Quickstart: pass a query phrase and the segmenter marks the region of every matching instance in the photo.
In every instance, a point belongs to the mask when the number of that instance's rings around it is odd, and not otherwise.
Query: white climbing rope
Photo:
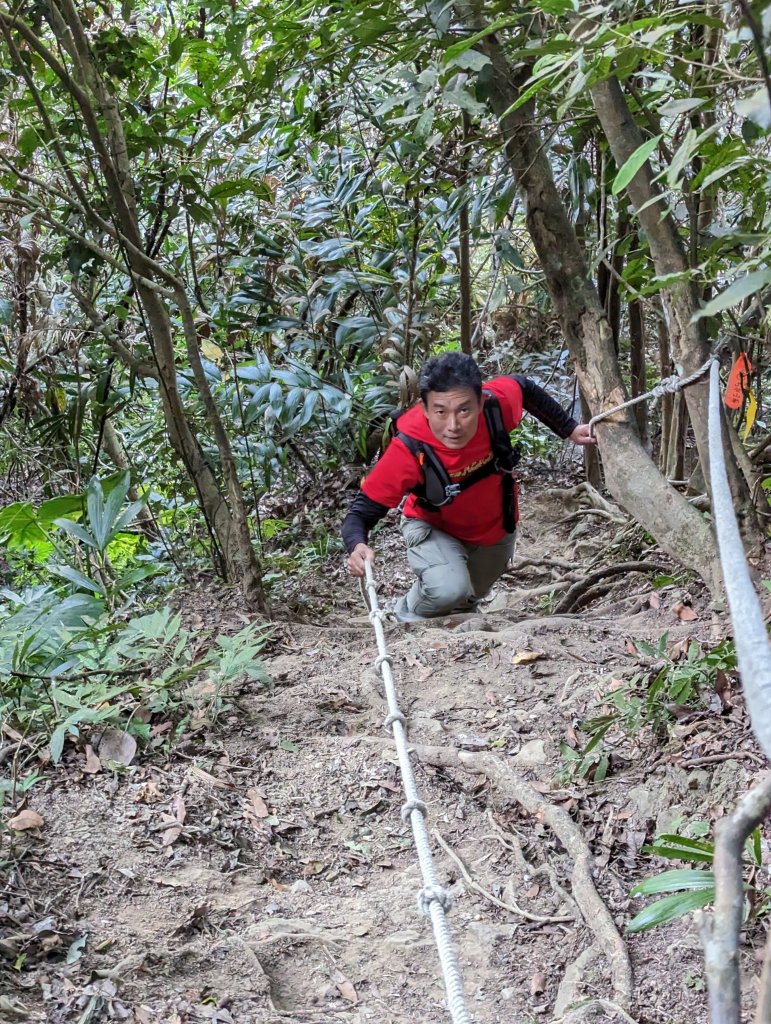
[[[379,606],[377,589],[371,564],[365,560],[366,586],[369,596],[369,617],[374,629],[379,653],[374,666],[380,670],[383,679],[389,713],[384,723],[386,728],[392,728],[406,800],[401,809],[402,820],[410,823],[424,884],[418,895],[418,906],[421,912],[430,917],[432,924],[446,989],[448,1006],[453,1024],[473,1024],[466,1006],[462,980],[446,917],[452,903],[451,894],[440,885],[436,876],[425,817],[427,813],[426,804],[419,798],[411,762],[409,758],[404,715],[400,711],[392,670],[392,659],[388,651],[382,622],[385,613]]]
[[[674,394],[701,379],[708,371],[714,360],[712,355],[704,364],[691,374],[685,377],[675,375],[665,378],[652,389],[625,402],[617,405],[591,418],[588,424],[591,435],[594,435],[594,425],[599,422],[624,409],[649,399],[656,401],[668,394]]]
[[[723,448],[719,362],[715,358],[711,365],[708,419],[711,503],[722,572],[734,635],[739,670],[743,684],[744,694],[754,732],[764,753],[771,759],[771,650],[761,608],[751,578],[736,518],[726,470]]]

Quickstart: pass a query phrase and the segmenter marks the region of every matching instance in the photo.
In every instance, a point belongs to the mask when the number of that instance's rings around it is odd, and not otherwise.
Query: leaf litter
[[[0,962],[8,1006],[23,1006],[29,1020],[228,1021],[250,1024],[277,1017],[381,1022],[387,1005],[392,1021],[437,1024],[446,1020],[429,924],[413,910],[420,881],[409,834],[398,813],[403,799],[391,747],[379,728],[386,708],[370,673],[374,649],[370,628],[335,630],[360,611],[355,590],[336,568],[305,578],[309,601],[338,603],[317,626],[286,621],[268,663],[275,690],[253,689],[215,726],[200,720],[172,751],[139,752],[120,734],[65,751],[61,771],[35,789],[38,824],[19,830],[7,898],[0,898]],[[532,619],[520,625],[514,589],[510,615],[488,613],[492,631],[459,633],[450,628],[393,631],[391,641],[412,743],[492,751],[507,762],[530,744],[546,754],[526,769],[534,790],[567,810],[594,847],[601,896],[620,922],[641,908],[627,893],[652,867],[640,849],[673,820],[704,820],[726,807],[746,783],[752,762],[724,760],[705,779],[679,766],[686,759],[751,751],[741,695],[728,675],[716,683],[717,710],[673,728],[664,746],[644,732],[631,741],[609,732],[610,771],[602,785],[571,772],[559,749],[562,736],[578,755],[587,741],[580,724],[647,663],[635,643],[653,643],[669,628],[669,658],[685,658],[707,600],[694,586],[687,602],[674,589],[651,592],[641,580],[639,593],[589,609],[568,624]],[[472,1012],[480,1024],[551,1018],[569,966],[592,944],[583,923],[552,925],[524,921],[467,886],[451,859],[437,849],[438,876],[456,898],[450,923],[460,951]],[[539,815],[531,817],[493,797],[484,780],[461,771],[432,769],[418,761],[420,791],[442,824],[442,835],[483,891],[544,918],[561,914],[569,901],[570,860]],[[686,920],[629,939],[641,1003],[651,1024],[673,1020],[706,1021],[704,993],[681,979],[701,972],[701,952]],[[531,496],[522,528],[522,548],[532,557],[565,547],[564,509]],[[187,615],[220,616],[223,631],[241,628],[228,594],[187,592]],[[607,997],[607,966],[598,959],[574,991],[577,998]],[[397,538],[392,539],[397,578],[383,582],[396,592],[405,580]],[[587,661],[578,671],[563,643]],[[540,662],[548,662],[554,677],[534,674]],[[45,912],[54,893],[57,913]],[[626,614],[638,597],[641,610]]]

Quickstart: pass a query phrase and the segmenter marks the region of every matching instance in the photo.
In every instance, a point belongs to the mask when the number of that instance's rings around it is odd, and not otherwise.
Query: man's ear
[[[427,403],[425,399],[421,399],[420,405],[425,418],[428,420],[428,410]]]

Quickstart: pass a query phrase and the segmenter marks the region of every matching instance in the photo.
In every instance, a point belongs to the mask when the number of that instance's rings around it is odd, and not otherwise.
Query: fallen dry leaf
[[[185,887],[186,883],[178,879],[172,878],[165,878],[158,876],[148,876],[148,881],[158,885],[173,888],[180,888]]]
[[[540,890],[540,886],[537,884],[533,884],[524,894],[526,898],[532,899],[536,898],[539,894]]]
[[[100,736],[97,749],[100,759],[105,762],[110,761],[123,766],[130,765],[137,751],[137,744],[135,739],[129,734],[114,728],[107,728]]]
[[[530,991],[533,996],[541,994],[545,991],[546,984],[545,977],[543,973],[538,972],[532,976],[530,986]]]
[[[44,823],[43,817],[32,809],[24,809],[8,821],[8,826],[15,831],[22,831],[42,827]]]
[[[726,711],[732,709],[733,705],[731,701],[732,687],[730,678],[724,670],[718,670],[716,675],[715,686],[715,691],[719,699],[723,710]]]
[[[530,663],[546,656],[544,651],[521,650],[514,654],[511,659],[511,664],[516,665]]]
[[[358,996],[352,983],[343,975],[338,971],[334,971],[334,978],[335,984],[342,997],[354,1005],[358,1004]]]
[[[102,767],[100,759],[91,746],[92,745],[86,745],[85,752],[85,764],[82,770],[88,774],[95,774],[99,772]]]
[[[265,801],[256,789],[251,788],[246,792],[250,802],[250,805],[248,809],[252,814],[258,818],[265,818],[269,816],[270,812]]]
[[[652,592],[648,597],[649,605],[652,609],[659,609],[661,605],[661,600],[658,594]]]
[[[696,613],[693,609],[682,602],[678,602],[673,607],[673,611],[681,621],[695,621],[698,617]]]
[[[186,809],[184,801],[181,795],[177,794],[172,799],[170,809],[171,813],[180,824],[184,823],[186,816]]]
[[[231,781],[226,781],[216,777],[208,772],[194,765],[192,765],[188,772],[189,775],[215,787],[225,789],[234,788],[234,783]]]
[[[165,798],[162,792],[154,781],[148,780],[141,785],[135,794],[133,798],[135,802],[150,804],[161,802]]]
[[[162,836],[161,843],[162,847],[167,847],[171,845],[180,837],[185,819],[186,815],[186,810],[183,798],[178,794],[172,798],[170,809],[170,813],[164,814],[163,819],[167,824]]]

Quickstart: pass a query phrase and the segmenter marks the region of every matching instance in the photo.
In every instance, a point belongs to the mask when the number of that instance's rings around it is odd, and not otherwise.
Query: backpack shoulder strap
[[[400,440],[416,458],[418,457],[423,449],[423,444],[415,438],[396,428],[392,434],[393,438]]]
[[[397,429],[394,436],[400,440],[416,458],[422,471],[423,481],[411,491],[416,495],[423,506],[435,510],[448,503],[461,491],[459,485],[453,483],[444,465],[431,445]]]
[[[505,426],[502,409],[498,397],[490,391],[486,390],[483,393],[485,399],[483,410],[486,424],[490,438],[493,454],[498,468],[505,472],[510,472],[519,460],[517,450],[513,448],[509,432]]]

